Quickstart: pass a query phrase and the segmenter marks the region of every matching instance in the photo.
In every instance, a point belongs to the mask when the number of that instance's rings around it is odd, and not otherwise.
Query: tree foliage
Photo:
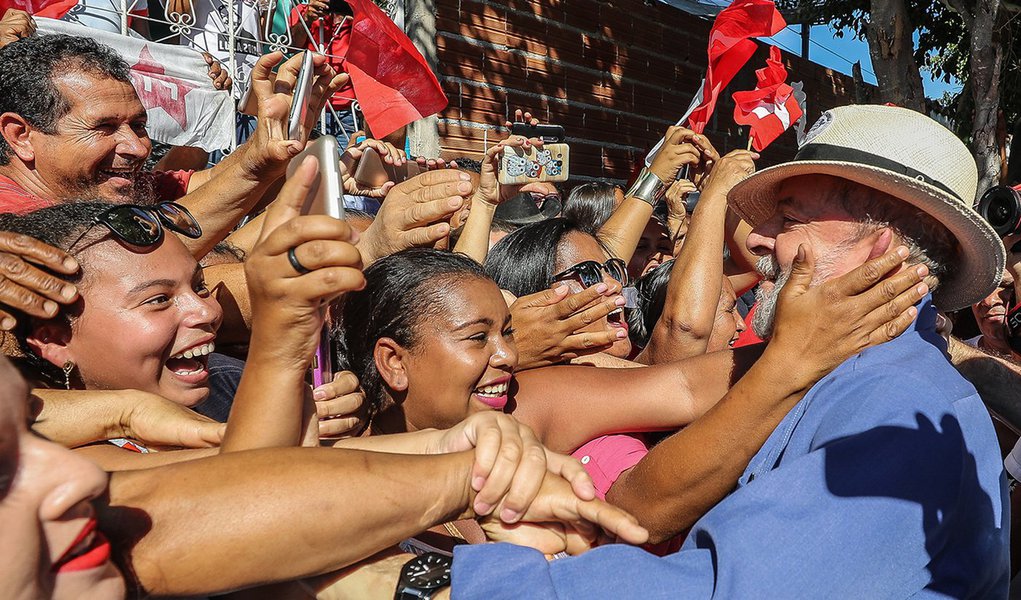
[[[908,12],[917,37],[915,56],[916,63],[931,72],[934,79],[950,83],[956,81],[967,85],[970,49],[968,32],[962,17],[943,2],[931,0],[907,0]],[[839,32],[846,30],[864,41],[871,2],[867,0],[778,0],[777,5],[791,23],[828,24]],[[1021,115],[1021,41],[1014,34],[1021,25],[1021,14],[1010,10],[1010,5],[1003,5],[999,37],[1005,48],[1004,64],[1001,73],[1001,106],[1005,113],[1007,123],[1016,123]],[[937,104],[958,117],[954,119],[959,128],[958,133],[966,138],[970,133],[970,119],[962,118],[969,113],[973,103],[968,93],[960,93],[934,100]],[[964,4],[974,6],[975,0],[964,0]]]

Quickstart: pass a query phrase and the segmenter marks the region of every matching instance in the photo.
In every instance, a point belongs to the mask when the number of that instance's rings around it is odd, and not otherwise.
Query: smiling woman
[[[475,261],[461,255],[417,248],[386,257],[366,269],[366,289],[350,294],[343,300],[341,326],[345,349],[340,358],[358,375],[373,411],[372,432],[381,433],[451,427],[476,411],[503,410],[508,402],[508,389],[518,357],[512,338],[509,310],[498,288]]]
[[[205,399],[209,392],[207,362],[222,315],[220,305],[210,296],[197,263],[177,236],[163,234],[162,222],[176,229],[184,228],[162,213],[137,208],[124,219],[109,218],[111,211],[127,209],[100,203],[71,203],[48,208],[11,220],[8,228],[72,252],[82,266],[81,300],[49,320],[20,318],[16,335],[32,375],[51,386],[109,390],[134,389],[155,393],[185,406],[193,406]],[[103,228],[89,224],[104,222]],[[106,223],[120,223],[114,228]]]

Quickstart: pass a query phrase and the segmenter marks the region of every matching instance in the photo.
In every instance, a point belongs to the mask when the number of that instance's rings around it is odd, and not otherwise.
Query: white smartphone
[[[342,178],[339,165],[339,144],[334,136],[322,136],[309,143],[303,151],[290,160],[287,170],[287,178],[291,177],[306,156],[312,155],[317,158],[319,166],[318,175],[308,193],[302,214],[322,214],[341,219],[345,218]]]
[[[313,63],[313,52],[306,50],[303,54],[302,64],[294,87],[288,122],[288,138],[294,140],[301,139],[301,128],[306,119],[309,109],[308,105],[312,86],[314,68]]]

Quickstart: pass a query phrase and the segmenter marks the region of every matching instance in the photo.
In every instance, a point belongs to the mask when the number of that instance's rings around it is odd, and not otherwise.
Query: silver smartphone
[[[288,138],[294,140],[301,140],[301,128],[308,115],[314,68],[313,61],[313,53],[306,50],[303,54],[302,63],[297,80],[294,87],[288,122]]]
[[[345,218],[342,178],[339,166],[339,144],[334,136],[322,136],[309,143],[303,151],[290,160],[287,170],[287,178],[291,177],[306,156],[312,155],[318,159],[319,171],[307,196],[302,214],[322,214],[341,219]]]

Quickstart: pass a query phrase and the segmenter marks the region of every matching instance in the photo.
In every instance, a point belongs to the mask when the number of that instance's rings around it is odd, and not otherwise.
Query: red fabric
[[[708,64],[702,102],[690,116],[688,122],[690,128],[698,133],[702,133],[714,109],[718,96],[753,54],[758,46],[749,38],[775,35],[787,25],[771,0],[735,0],[732,4],[718,14],[710,32],[708,50]]]
[[[61,17],[78,4],[79,0],[0,0],[0,17],[12,8],[24,11],[36,17],[47,17],[57,19]]]
[[[775,46],[770,48],[770,57],[767,61],[767,66],[756,71],[757,83],[755,90],[735,92],[733,96],[735,103],[734,119],[737,124],[749,125],[753,148],[757,151],[762,151],[802,116],[802,110],[793,94],[793,88],[786,83],[787,73],[781,61],[781,51]]]
[[[344,60],[348,53],[351,35],[351,19],[336,18],[332,15],[327,15],[322,18],[324,37],[326,41],[325,49],[328,63],[338,72],[345,72]],[[355,97],[352,85],[349,81],[331,97],[330,104],[334,110],[349,110]],[[313,38],[306,43],[306,48],[317,51],[321,42],[319,21],[315,21],[308,26]],[[307,9],[307,4],[299,4],[292,11],[288,22],[292,28],[297,25],[299,20]]]
[[[0,175],[0,213],[12,213],[21,215],[54,205],[52,201],[33,195],[25,190],[10,178]],[[160,201],[174,201],[186,195],[191,176],[195,171],[157,171],[142,174],[143,177],[148,177],[156,199]]]
[[[54,205],[53,202],[34,195],[28,192],[12,180],[0,174],[0,213],[12,213],[21,215]]]
[[[182,171],[156,171],[146,174],[150,179],[155,196],[158,201],[174,201],[182,197],[187,194],[191,176],[195,172],[192,170],[186,170]]]
[[[734,348],[762,343],[764,343],[764,341],[756,335],[751,326],[754,315],[757,308],[757,304],[752,306],[745,319],[746,329],[740,333],[737,340],[733,346]]]
[[[381,138],[412,122],[439,112],[447,105],[447,99],[431,69],[408,37],[370,0],[346,0],[351,7],[354,15],[349,49],[345,61],[345,69],[350,76],[356,98],[374,137]]]

